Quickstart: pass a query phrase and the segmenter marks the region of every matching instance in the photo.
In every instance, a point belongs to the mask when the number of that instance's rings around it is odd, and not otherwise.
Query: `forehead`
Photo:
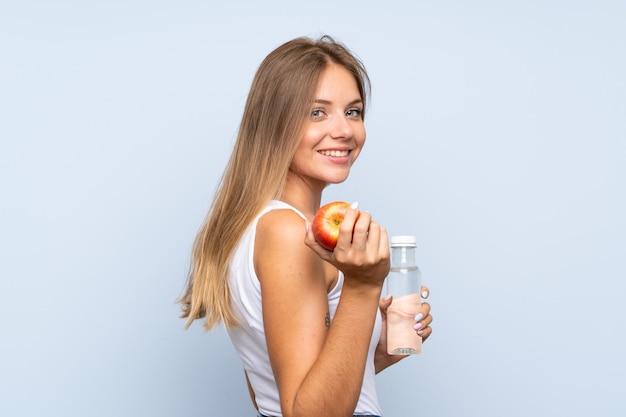
[[[351,101],[356,98],[360,98],[360,93],[355,79],[352,73],[342,66],[335,64],[329,64],[321,72],[315,95],[317,98],[348,96]]]

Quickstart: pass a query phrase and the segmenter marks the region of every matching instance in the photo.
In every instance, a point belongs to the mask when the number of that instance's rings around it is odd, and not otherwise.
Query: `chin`
[[[328,179],[327,182],[329,184],[340,184],[344,182],[348,179],[348,178],[347,174],[346,176],[339,178]]]

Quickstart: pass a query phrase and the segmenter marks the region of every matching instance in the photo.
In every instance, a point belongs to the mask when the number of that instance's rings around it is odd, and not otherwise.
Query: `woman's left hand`
[[[391,355],[387,353],[387,310],[392,302],[392,297],[380,299],[379,306],[382,317],[382,327],[381,334],[375,356],[375,367],[377,373],[407,357],[409,355]],[[433,319],[430,313],[430,304],[422,301],[420,313],[416,314],[416,321],[414,327],[417,334],[422,338],[422,342],[426,341],[432,333],[432,329],[430,325]],[[427,299],[430,293],[428,287],[421,286],[421,295],[423,299]]]

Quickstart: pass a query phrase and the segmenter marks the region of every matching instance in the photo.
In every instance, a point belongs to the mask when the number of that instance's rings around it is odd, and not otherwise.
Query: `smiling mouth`
[[[317,152],[319,153],[326,156],[337,157],[347,157],[350,152],[350,150],[322,150]]]

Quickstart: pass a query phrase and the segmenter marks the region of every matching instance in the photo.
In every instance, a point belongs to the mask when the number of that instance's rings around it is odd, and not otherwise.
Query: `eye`
[[[361,118],[362,114],[362,109],[358,108],[354,108],[347,111],[346,114],[348,117]]]
[[[324,112],[323,109],[313,109],[311,113],[311,117],[314,119],[319,119],[323,117],[324,116]]]

